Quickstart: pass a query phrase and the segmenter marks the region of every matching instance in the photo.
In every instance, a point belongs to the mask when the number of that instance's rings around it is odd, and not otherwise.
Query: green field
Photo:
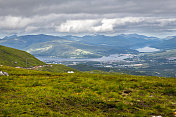
[[[176,78],[170,78],[150,77],[144,76],[120,75],[121,74],[113,75],[94,74],[84,73],[80,73],[82,72],[72,74],[30,70],[23,69],[4,66],[0,66],[0,71],[4,71],[9,73],[9,76],[0,76],[0,116],[9,116],[13,117],[20,116],[24,117],[33,116],[43,116],[50,117],[67,116],[89,116],[91,117],[96,116],[105,117],[110,116],[129,117],[158,116],[160,115],[164,117],[174,117],[174,112],[176,112]]]

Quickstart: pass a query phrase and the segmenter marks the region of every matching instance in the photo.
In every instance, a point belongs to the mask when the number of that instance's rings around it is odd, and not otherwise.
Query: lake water
[[[124,59],[131,58],[135,55],[129,54],[113,54],[109,56],[104,56],[100,58],[91,58],[85,59],[81,58],[83,59],[71,58],[60,58],[46,57],[37,57],[39,60],[44,61],[55,61],[59,62],[68,61],[95,61],[104,62],[115,61],[113,62],[118,61],[124,61]]]

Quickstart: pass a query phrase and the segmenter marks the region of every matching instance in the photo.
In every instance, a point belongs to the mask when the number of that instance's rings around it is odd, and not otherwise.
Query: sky
[[[130,33],[134,33],[162,37],[167,36],[176,35],[176,0],[0,0],[0,36],[3,36],[16,34],[20,35],[33,34],[43,34],[66,35],[84,35],[95,34],[114,35]]]

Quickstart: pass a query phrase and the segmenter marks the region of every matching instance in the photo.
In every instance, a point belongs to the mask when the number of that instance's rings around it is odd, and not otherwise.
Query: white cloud
[[[58,34],[63,34],[80,34],[78,35],[87,34],[93,34],[97,33],[106,34],[130,33],[140,33],[151,34],[155,35],[155,34],[159,35],[163,34],[164,36],[164,33],[168,35],[169,34],[176,32],[175,30],[176,22],[176,18],[169,18],[147,17],[110,17],[112,16],[108,17],[103,16],[99,17],[98,15],[91,16],[90,14],[72,14],[68,15],[64,14],[53,14],[55,13],[47,15],[41,16],[37,15],[32,17],[8,16],[0,16],[0,32],[3,34],[26,34],[37,33]],[[71,20],[66,20],[69,19]]]
[[[167,19],[158,19],[158,21],[160,24],[160,26],[166,26],[170,24],[172,24],[170,25],[176,24],[176,18],[169,18]]]
[[[144,19],[145,18],[129,17],[124,17],[126,18],[122,18],[106,19],[100,19],[84,20],[69,20],[63,23],[58,26],[56,26],[56,31],[61,32],[77,33],[86,32],[112,32],[114,31],[114,27],[119,26],[125,25],[129,23],[133,24],[134,22],[135,24],[143,21]]]
[[[116,23],[117,22],[116,19],[103,19],[102,21],[101,19],[101,24],[98,26],[92,27],[93,31],[98,32],[108,32],[113,31],[114,26]]]
[[[141,17],[127,17],[123,18],[119,18],[117,19],[117,23],[115,24],[120,25],[125,25],[130,23],[134,24],[142,22],[145,20],[147,20],[147,18]]]
[[[18,28],[16,29],[20,28],[23,28],[29,24],[31,23],[31,19],[27,18],[18,17],[10,16],[6,16],[4,17],[0,17],[0,28],[14,29]]]
[[[28,32],[45,33],[50,33],[67,32],[63,34],[72,33],[77,33],[81,34],[86,32],[87,34],[95,32],[100,33],[116,33],[114,34],[121,33],[142,33],[149,34],[153,33],[158,34],[166,34],[170,33],[175,34],[176,20],[175,13],[176,15],[176,0],[51,0],[53,1],[45,0],[0,0],[0,31],[2,35],[11,34],[23,34]],[[39,30],[36,28],[38,26]]]
[[[25,28],[25,32],[28,33],[33,32],[38,30],[39,28],[34,26],[30,26]]]
[[[92,30],[92,28],[100,21],[94,20],[70,20],[66,21],[67,22],[60,24],[62,25],[56,26],[56,31],[61,32],[70,32],[77,33],[89,31],[90,33]]]

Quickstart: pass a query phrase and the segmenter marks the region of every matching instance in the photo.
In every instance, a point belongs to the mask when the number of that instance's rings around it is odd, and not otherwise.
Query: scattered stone
[[[0,71],[0,76],[3,75],[4,75],[2,71]]]
[[[6,72],[0,71],[0,76],[8,76],[10,75]]]
[[[69,71],[66,73],[74,73],[74,71]]]
[[[16,66],[18,67],[14,67],[17,68],[24,68],[22,67]]]

